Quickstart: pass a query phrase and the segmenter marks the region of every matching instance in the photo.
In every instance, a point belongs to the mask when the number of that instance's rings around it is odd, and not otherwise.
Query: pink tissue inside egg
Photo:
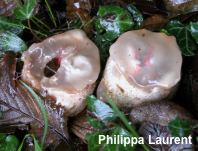
[[[180,74],[182,59],[181,53],[177,45],[175,38],[172,36],[168,36],[163,33],[155,33],[144,29],[140,30],[130,31],[125,33],[120,36],[116,42],[110,48],[110,57],[116,62],[119,69],[127,80],[132,84],[135,83],[141,87],[160,86],[167,88],[170,88],[176,84],[180,79]]]

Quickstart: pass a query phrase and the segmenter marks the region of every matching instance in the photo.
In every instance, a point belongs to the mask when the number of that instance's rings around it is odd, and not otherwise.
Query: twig
[[[28,25],[31,32],[35,37],[36,38],[40,41],[42,41],[34,32],[31,27],[30,20],[28,17]]]

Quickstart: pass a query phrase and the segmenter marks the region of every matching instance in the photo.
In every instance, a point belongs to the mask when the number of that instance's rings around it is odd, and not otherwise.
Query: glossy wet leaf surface
[[[131,145],[131,143],[130,143],[125,146],[124,146],[123,142],[121,145],[121,137],[117,138],[117,136],[129,137],[130,138],[134,136],[129,132],[117,125],[116,125],[113,127],[108,129],[102,130],[104,131],[95,132],[91,134],[86,134],[85,138],[88,139],[88,147],[89,151],[95,151],[99,150],[106,151],[133,151],[135,148],[136,144]],[[117,141],[119,140],[120,143],[116,142],[117,143],[110,143],[112,142],[107,143],[107,139],[103,140],[104,141],[99,142],[99,137],[100,135],[104,135],[105,136],[109,135],[109,137],[113,137],[113,139],[116,135]],[[102,137],[101,138],[102,140]]]
[[[108,122],[112,122],[116,120],[117,116],[114,112],[112,108],[108,107],[110,106],[101,101],[96,99],[94,95],[89,95],[86,97],[87,103],[87,105],[88,109],[92,112],[89,114],[87,114],[91,117],[87,119],[89,120],[89,121],[94,128],[98,128],[99,129],[103,127],[104,125],[108,125]]]
[[[23,20],[29,19],[31,17],[32,13],[34,10],[34,5],[36,4],[36,0],[26,0],[24,4],[25,5],[19,6],[14,10],[14,11],[13,15],[17,18]]]
[[[0,134],[0,151],[16,151],[18,147],[19,143],[18,139],[15,137],[17,136],[11,135],[6,136],[5,134]]]
[[[168,123],[168,128],[172,135],[172,136],[177,137],[188,137],[192,130],[193,127],[195,127],[191,125],[188,120],[180,120],[176,115],[175,118],[171,121]]]
[[[134,23],[132,17],[128,11],[123,8],[113,5],[109,5],[105,6],[100,6],[99,9],[97,18],[95,21],[95,28],[97,33],[100,34],[103,32],[106,32],[103,34],[102,35],[105,40],[111,41],[113,40],[125,31],[126,31],[133,27]]]
[[[22,25],[22,21],[18,19],[11,17],[10,18],[6,17],[0,17],[0,29],[1,27],[4,31],[8,31],[7,30],[13,33],[18,36],[21,36],[23,32],[24,28],[22,27],[17,26],[13,25],[11,25],[12,23],[20,25]]]
[[[190,25],[185,25],[178,21],[174,20],[175,21],[170,21],[165,28],[169,34],[170,34],[176,37],[177,43],[178,44],[183,55],[188,56],[192,56],[194,55],[193,50],[197,48],[198,46],[195,41],[191,34],[191,29]]]
[[[132,4],[129,4],[125,6],[126,10],[128,10],[129,14],[130,12],[133,17],[134,22],[136,23],[133,28],[134,29],[138,29],[140,25],[143,21],[143,17],[140,11]]]
[[[5,31],[0,29],[0,39],[1,37],[0,44],[0,56],[1,56],[3,52],[10,51],[14,51],[15,53],[20,51],[21,52],[25,51],[27,48],[26,43],[20,38],[14,34],[8,31]]]
[[[95,44],[96,44],[99,49],[100,54],[101,66],[102,70],[104,70],[107,60],[109,56],[109,49],[112,43],[113,42],[110,42],[104,39],[102,35],[97,35],[92,38],[92,39]]]
[[[198,44],[198,22],[193,22],[195,23],[191,23],[191,33],[193,37],[196,41]]]

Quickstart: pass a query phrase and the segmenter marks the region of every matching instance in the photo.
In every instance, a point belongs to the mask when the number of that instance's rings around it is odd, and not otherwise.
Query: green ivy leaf
[[[139,29],[140,24],[143,22],[143,17],[140,11],[132,4],[129,4],[125,6],[125,9],[129,11],[127,12],[130,12],[133,17],[133,21],[134,20],[136,24],[134,25],[133,29]]]
[[[114,122],[116,120],[117,116],[114,112],[113,109],[110,108],[109,105],[108,105],[101,101],[96,99],[94,95],[88,95],[86,98],[87,102],[87,106],[90,111],[91,109],[91,111],[93,114],[91,118],[88,118],[89,122],[91,123],[93,127],[99,129],[103,127],[104,125],[108,125],[108,122]],[[98,120],[91,120],[95,118]]]
[[[108,52],[110,47],[112,43],[113,42],[106,41],[103,37],[103,35],[97,35],[95,36],[94,36],[92,40],[93,40],[93,41],[97,46],[99,48],[100,52],[101,61],[105,63],[106,65],[106,62],[109,56],[109,53]]]
[[[165,28],[167,31],[167,32],[176,37],[177,41],[177,45],[178,44],[183,55],[188,56],[192,56],[194,55],[193,50],[197,48],[196,42],[195,41],[191,34],[191,26],[189,25],[185,25],[178,21],[174,20],[172,21],[170,21]]]
[[[8,31],[7,30],[13,33],[18,36],[22,36],[23,31],[24,29],[24,27],[21,27],[13,25],[11,24],[14,23],[20,25],[22,25],[22,21],[18,19],[10,17],[0,17],[0,26],[4,31]]]
[[[8,135],[7,138],[5,134],[0,134],[0,151],[16,151],[18,147],[19,143],[18,138],[17,140],[16,136],[12,135]]]
[[[191,32],[192,36],[196,41],[198,44],[198,22],[194,23],[189,24],[191,25]]]
[[[105,31],[105,32],[103,35],[105,40],[112,41],[119,36],[119,35],[133,27],[134,23],[132,18],[129,12],[123,8],[113,5],[108,5],[106,6],[100,6],[99,9],[98,14],[98,18],[94,21],[96,32],[99,34]]]
[[[36,0],[26,0],[24,4],[25,5],[19,6],[14,10],[13,15],[17,18],[23,20],[25,20],[31,18],[32,13],[34,10],[34,6],[36,2]]]
[[[88,120],[94,128],[99,129],[100,129],[106,125],[104,122],[100,122],[98,119],[89,117],[88,115],[87,118]]]
[[[0,38],[1,36],[0,45],[0,56],[1,56],[3,52],[10,51],[18,52],[18,51],[22,52],[26,50],[27,48],[27,47],[24,41],[14,34],[8,31],[4,32],[6,31],[0,30]]]
[[[3,142],[6,137],[6,134],[0,133],[0,144]]]
[[[188,120],[180,120],[177,116],[177,114],[174,119],[168,123],[168,128],[171,133],[172,136],[175,137],[188,137],[191,132],[192,128],[196,125],[191,125]]]
[[[85,135],[85,139],[88,139],[88,147],[89,151],[95,151],[99,150],[106,151],[132,151],[134,150],[137,143],[133,142],[131,142],[128,144],[124,144],[124,140],[122,144],[121,143],[121,137],[122,135],[123,139],[127,137],[131,140],[131,137],[133,137],[132,133],[131,133],[117,125],[113,127],[108,129],[102,130],[104,131],[95,132],[91,134],[87,134]],[[112,142],[110,140],[108,144],[107,142],[107,139],[100,141],[103,138],[103,140],[106,136],[107,138],[107,134],[110,138],[111,136],[114,140],[114,136],[116,136],[116,142]],[[135,138],[133,139],[137,139],[137,140],[139,139]],[[119,139],[119,143],[117,142]],[[100,136],[103,135],[105,136]],[[130,144],[133,143],[135,144]],[[100,137],[100,140],[99,139]]]

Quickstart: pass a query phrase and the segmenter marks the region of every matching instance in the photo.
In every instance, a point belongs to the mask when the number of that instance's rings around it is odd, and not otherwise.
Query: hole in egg
[[[47,77],[51,77],[56,74],[56,73],[60,66],[61,58],[55,58],[53,59],[49,62],[47,63],[44,69],[44,75]]]

